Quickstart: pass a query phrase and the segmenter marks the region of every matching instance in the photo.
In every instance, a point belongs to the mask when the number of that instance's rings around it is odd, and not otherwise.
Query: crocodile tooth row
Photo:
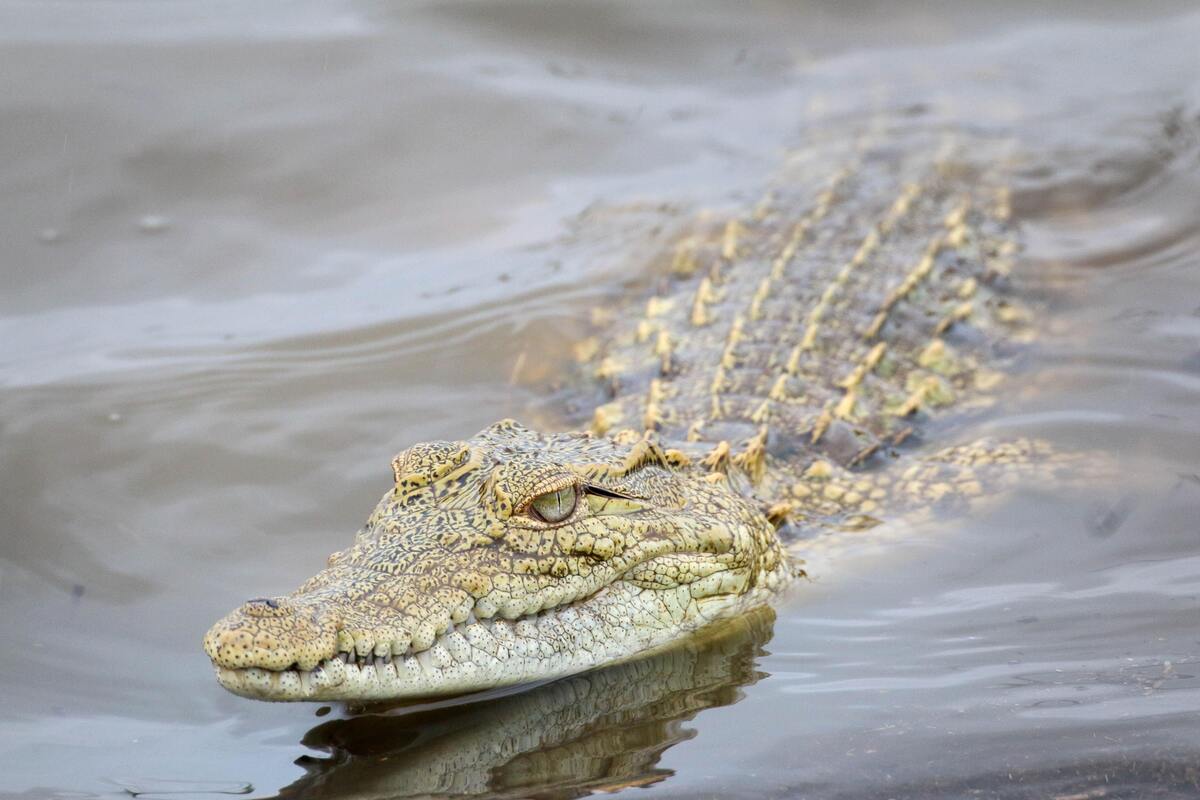
[[[419,663],[432,667],[431,658],[421,659],[421,653],[427,653],[430,648],[416,653],[410,645],[403,654],[395,655],[388,648],[384,655],[361,656],[356,650],[342,650],[331,658],[322,660],[312,670],[304,670],[294,666],[279,671],[256,668],[241,670],[225,670],[221,672],[231,675],[239,673],[247,676],[246,680],[255,684],[266,682],[278,686],[280,681],[271,675],[281,676],[282,680],[290,685],[294,679],[290,676],[297,676],[306,694],[310,693],[313,687],[341,684],[348,668],[363,671],[368,667],[374,667],[374,673],[364,673],[366,680],[375,679],[394,661],[406,661],[415,657]],[[446,640],[455,634],[462,635],[472,626],[480,626],[489,631],[493,630],[494,622],[490,618],[478,619],[472,611],[463,622],[450,626],[431,646],[444,645]],[[509,622],[513,624],[537,619],[555,610],[549,610],[525,615]],[[376,651],[389,646],[385,644],[376,645]]]
[[[381,700],[401,695],[418,697],[470,691],[478,687],[480,674],[502,674],[507,679],[495,685],[558,677],[660,647],[679,636],[660,591],[646,590],[624,583],[585,604],[578,604],[523,617],[518,620],[466,620],[439,636],[429,649],[399,658],[358,660],[345,651],[323,661],[312,671],[292,669],[275,672],[259,668],[216,670],[221,684],[234,693],[269,700],[337,700],[349,695],[360,701]],[[690,598],[688,587],[677,587],[674,603],[690,604],[698,613],[691,629],[741,612],[746,608],[761,603],[788,578],[783,572],[768,577],[760,589],[740,596],[716,598],[700,604]]]
[[[347,631],[338,631],[339,650],[336,656],[344,665],[354,661],[360,668],[370,664],[381,665],[391,664],[393,660],[410,658],[430,649],[440,639],[472,625],[490,625],[495,617],[496,606],[482,601],[473,605],[463,620],[457,623],[450,621],[427,647],[416,649],[409,638],[375,641],[365,638],[356,639]],[[501,614],[503,620],[514,623],[532,619],[555,611],[578,601],[574,600],[562,604],[512,617]],[[294,666],[288,669],[296,670]]]

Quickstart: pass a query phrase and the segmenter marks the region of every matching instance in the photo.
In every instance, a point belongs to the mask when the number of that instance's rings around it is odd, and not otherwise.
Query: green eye
[[[530,509],[535,517],[548,523],[555,523],[563,521],[574,512],[577,501],[577,491],[575,486],[568,486],[561,489],[543,494],[533,499]]]

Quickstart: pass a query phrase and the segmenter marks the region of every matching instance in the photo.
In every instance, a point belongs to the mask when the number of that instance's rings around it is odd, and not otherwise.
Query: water
[[[638,786],[657,796],[954,797],[1183,797],[1200,793],[1200,56],[1200,17],[1189,4],[929,5],[901,11],[888,4],[436,4],[12,3],[0,8],[0,543],[0,795],[9,797],[252,796],[386,797],[462,791],[555,797]],[[802,585],[775,613],[658,659],[471,704],[391,715],[248,703],[219,690],[198,644],[204,629],[241,597],[287,591],[348,540],[388,479],[390,455],[412,441],[466,436],[502,415],[561,425],[569,389],[558,382],[590,308],[643,286],[675,229],[699,209],[752,198],[789,146],[882,109],[1013,133],[1021,144],[1013,195],[1027,244],[1016,282],[1051,305],[1042,338],[979,433],[1036,436],[1109,453],[1121,480],[1089,491],[1031,487],[966,520],[890,533]]]

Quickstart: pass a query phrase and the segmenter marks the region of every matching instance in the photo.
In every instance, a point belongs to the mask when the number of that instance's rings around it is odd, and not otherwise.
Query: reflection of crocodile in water
[[[212,627],[204,642],[223,686],[246,697],[281,700],[368,700],[444,695],[566,675],[654,650],[714,621],[762,604],[798,571],[796,556],[822,531],[862,529],[903,511],[951,508],[991,489],[1020,462],[1058,463],[1039,442],[970,443],[934,451],[913,444],[946,433],[948,414],[985,406],[1000,380],[1004,343],[1030,336],[1030,312],[1006,294],[1006,278],[1017,249],[1002,172],[1008,150],[987,137],[915,129],[901,122],[809,148],[789,162],[760,201],[722,220],[702,219],[680,240],[653,293],[626,308],[577,350],[601,397],[586,431],[543,435],[504,420],[467,441],[417,444],[394,458],[395,479],[351,547],[330,557],[328,566],[287,597],[250,600]],[[785,551],[778,530],[785,525],[809,538]]]
[[[701,710],[735,702],[740,687],[756,681],[754,661],[771,632],[771,610],[759,608],[738,619],[717,625],[721,630],[649,657],[492,700],[397,716],[374,714],[329,722],[310,730],[303,743],[332,753],[328,759],[304,759],[307,775],[281,792],[281,797],[369,799],[430,796],[571,797],[658,782],[672,773],[656,765],[665,749],[693,735],[683,724]]]

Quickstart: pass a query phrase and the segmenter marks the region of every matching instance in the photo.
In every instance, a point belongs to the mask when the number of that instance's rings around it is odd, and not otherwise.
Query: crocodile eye
[[[573,486],[569,486],[540,495],[532,500],[530,509],[534,517],[548,523],[555,523],[563,521],[574,512],[577,501],[577,489]]]

